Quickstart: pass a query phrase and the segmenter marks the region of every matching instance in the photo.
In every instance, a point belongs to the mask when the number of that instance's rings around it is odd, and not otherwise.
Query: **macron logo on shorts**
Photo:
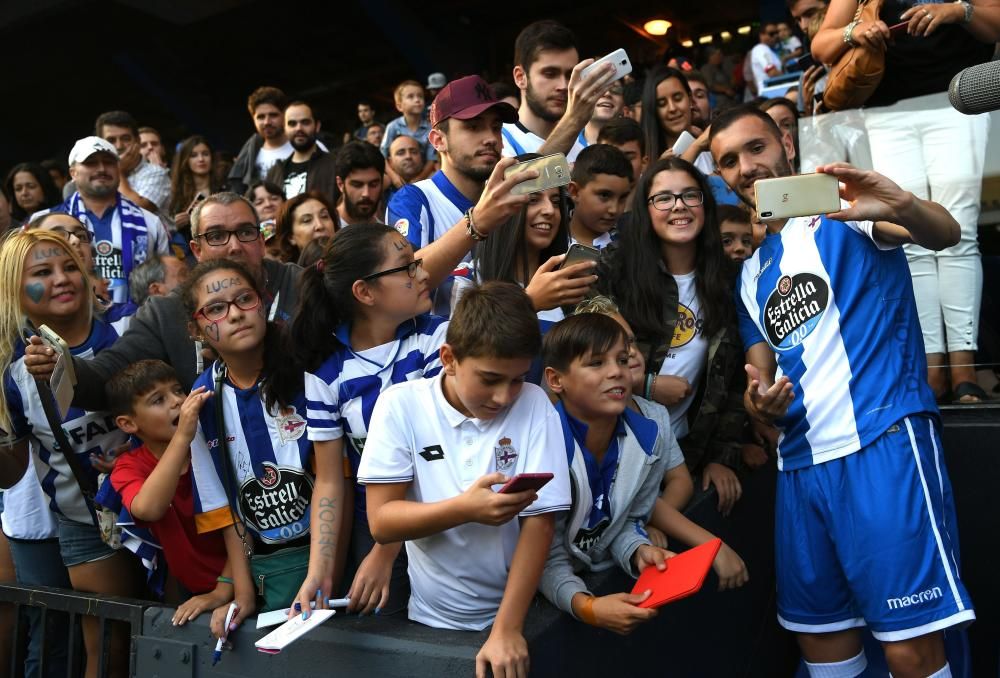
[[[936,586],[931,589],[926,590],[922,592],[896,598],[887,599],[887,603],[890,610],[905,608],[914,605],[925,603],[942,597],[943,593],[939,587]]]

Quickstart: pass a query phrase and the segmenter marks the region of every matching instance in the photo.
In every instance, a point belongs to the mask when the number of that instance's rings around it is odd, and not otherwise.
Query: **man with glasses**
[[[160,359],[173,366],[183,387],[188,391],[205,366],[202,356],[202,347],[188,335],[188,320],[178,291],[165,296],[149,298],[135,315],[128,330],[116,343],[92,360],[73,360],[78,379],[73,404],[89,410],[106,409],[105,385],[111,376],[132,363],[145,359]],[[241,263],[260,279],[267,293],[265,299],[269,319],[289,320],[297,302],[297,282],[302,269],[295,264],[264,259],[265,246],[253,208],[245,198],[233,193],[225,192],[212,195],[194,208],[191,215],[191,249],[197,260],[227,259]],[[36,379],[49,378],[54,360],[50,349],[34,343],[26,349],[26,366]]]
[[[764,81],[782,73],[781,61],[775,50],[779,41],[779,33],[776,25],[772,23],[761,24],[759,35],[760,42],[752,48],[749,58],[755,86],[755,93],[759,94],[764,88]]]

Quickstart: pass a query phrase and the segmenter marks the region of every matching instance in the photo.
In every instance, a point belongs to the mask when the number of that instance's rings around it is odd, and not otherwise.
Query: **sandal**
[[[965,381],[954,386],[952,394],[953,397],[952,404],[978,404],[988,399],[987,393],[975,382]]]

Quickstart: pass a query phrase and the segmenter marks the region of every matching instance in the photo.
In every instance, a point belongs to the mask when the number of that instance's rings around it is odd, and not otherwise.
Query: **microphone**
[[[950,84],[948,94],[951,105],[958,111],[964,114],[969,115],[993,111],[1000,109],[1000,61],[993,61],[965,68],[954,76]]]

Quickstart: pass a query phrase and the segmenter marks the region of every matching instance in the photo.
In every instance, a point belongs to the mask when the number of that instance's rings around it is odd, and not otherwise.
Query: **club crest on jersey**
[[[409,229],[409,224],[408,219],[402,218],[397,220],[393,226],[402,236],[407,237]]]
[[[505,437],[500,439],[494,449],[495,453],[496,470],[499,472],[505,472],[513,468],[518,456],[518,453],[513,446],[510,438]]]
[[[300,439],[306,430],[306,423],[305,419],[298,415],[295,407],[291,406],[282,410],[280,415],[277,419],[277,426],[279,437],[283,443],[294,441]]]
[[[102,240],[95,243],[94,248],[97,254],[101,256],[107,256],[111,254],[114,248],[112,243],[106,240]]]
[[[811,273],[801,273],[793,275],[785,275],[779,278],[775,288],[769,296],[762,310],[764,328],[769,342],[775,350],[782,351],[789,350],[797,346],[815,329],[828,306],[830,297],[829,285],[823,278]]]

